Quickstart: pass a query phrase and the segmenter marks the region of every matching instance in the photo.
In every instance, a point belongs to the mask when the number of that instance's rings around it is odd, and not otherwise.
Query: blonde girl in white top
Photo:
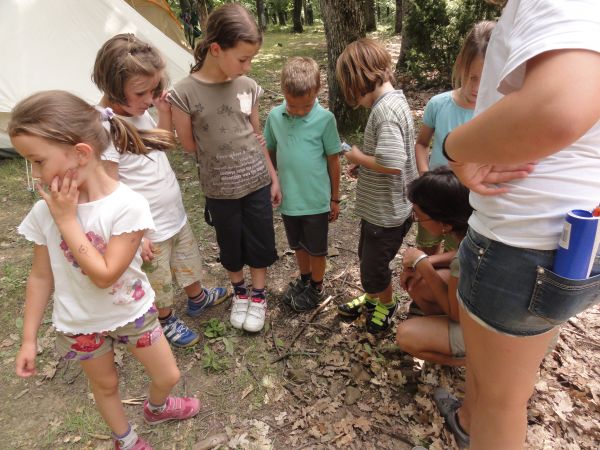
[[[173,145],[171,133],[156,131],[138,134],[134,128],[115,117],[110,109],[99,110],[66,91],[48,91],[33,95],[15,106],[7,131],[18,153],[31,162],[34,177],[38,179],[37,190],[41,197],[19,227],[19,232],[35,243],[33,261],[26,289],[23,341],[16,359],[16,373],[23,378],[35,375],[36,338],[48,301],[53,290],[53,323],[57,331],[56,345],[60,357],[78,360],[88,378],[99,411],[113,433],[116,449],[137,450],[152,448],[129,426],[118,392],[118,376],[114,363],[113,345],[117,342],[124,343],[145,367],[151,379],[148,398],[144,404],[144,418],[149,424],[192,417],[199,411],[199,401],[194,398],[176,398],[169,395],[180,376],[174,357],[160,327],[154,302],[154,292],[141,268],[140,243],[145,232],[154,228],[149,206],[143,197],[109,176],[100,161],[100,154],[112,139],[121,152],[144,153],[147,145],[164,149]],[[102,122],[109,122],[110,135]]]

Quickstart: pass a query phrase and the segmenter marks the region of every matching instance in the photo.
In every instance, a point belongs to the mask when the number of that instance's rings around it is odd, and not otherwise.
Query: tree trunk
[[[375,0],[362,0],[364,7],[364,12],[366,31],[369,32],[376,31],[377,26],[376,21]]]
[[[312,26],[314,23],[314,18],[312,4],[309,0],[306,5],[304,10],[305,14],[305,18],[307,25]]]
[[[403,0],[396,0],[395,3],[396,3],[395,22],[395,28],[394,30],[395,34],[401,34],[402,30],[403,16]]]
[[[329,107],[336,117],[340,130],[354,131],[366,124],[366,111],[355,110],[346,105],[335,75],[335,69],[337,60],[347,44],[365,36],[365,26],[362,13],[363,9],[362,0],[321,0],[321,11],[326,35],[328,58],[328,68],[327,68]]]
[[[306,25],[308,25],[307,10],[307,0],[302,0],[303,21],[302,23]]]
[[[208,5],[208,0],[198,0],[197,5],[198,14],[200,19],[200,28],[203,33],[207,32],[206,31],[207,21],[209,13],[210,13]]]
[[[267,29],[268,25],[268,21],[265,8],[265,4],[264,0],[256,0],[256,8],[258,20],[259,29],[264,33]]]
[[[302,19],[301,15],[302,11],[302,0],[293,0],[293,32],[298,33],[303,33]]]
[[[283,11],[278,11],[277,13],[278,21],[280,26],[284,26],[286,25],[286,21],[285,12]]]
[[[396,67],[396,72],[400,73],[404,72],[406,59],[406,55],[408,51],[411,47],[411,36],[406,30],[407,27],[402,26],[401,39],[401,48],[398,60]],[[411,4],[412,2],[407,0],[403,0],[400,8],[402,16],[402,24],[411,13],[412,8]]]

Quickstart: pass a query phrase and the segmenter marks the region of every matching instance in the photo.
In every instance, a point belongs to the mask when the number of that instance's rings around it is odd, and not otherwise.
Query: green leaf
[[[233,343],[230,338],[223,337],[222,340],[225,347],[226,352],[230,355],[233,356],[234,352],[234,348]]]

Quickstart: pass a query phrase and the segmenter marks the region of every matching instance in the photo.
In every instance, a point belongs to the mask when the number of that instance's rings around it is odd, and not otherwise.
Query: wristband
[[[446,141],[450,133],[448,133],[445,137],[442,143],[442,153],[445,158],[449,161],[452,162],[457,162],[449,156],[447,152],[445,147],[446,145]]]
[[[416,271],[416,267],[420,261],[421,262],[423,260],[428,258],[428,255],[426,254],[421,254],[420,256],[415,259],[412,265],[412,269]]]

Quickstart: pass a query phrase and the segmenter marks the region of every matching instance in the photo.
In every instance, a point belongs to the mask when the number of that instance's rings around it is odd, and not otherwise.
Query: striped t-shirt
[[[409,106],[402,91],[396,90],[383,95],[373,105],[364,133],[364,143],[362,151],[367,155],[374,156],[378,164],[387,168],[401,170],[399,174],[385,174],[360,166],[357,186],[355,212],[363,220],[382,227],[393,227],[402,225],[411,213],[412,206],[407,197],[406,186],[418,176],[414,152],[415,138],[413,121]]]

